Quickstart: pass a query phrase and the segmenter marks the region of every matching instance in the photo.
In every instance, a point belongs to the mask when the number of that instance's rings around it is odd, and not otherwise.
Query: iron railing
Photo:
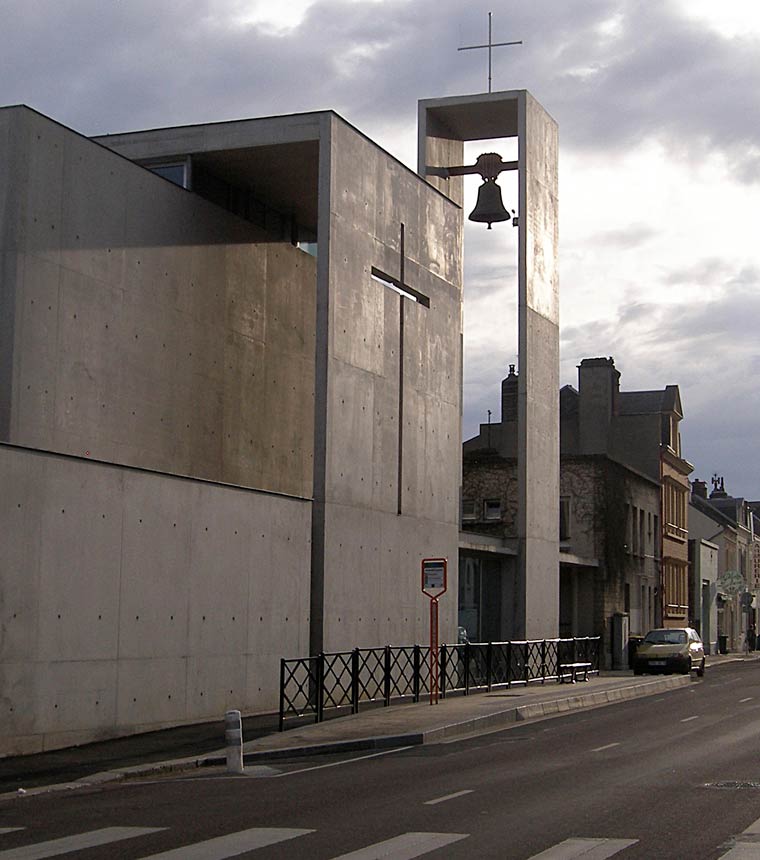
[[[311,657],[281,660],[280,681],[279,729],[283,730],[288,720],[309,718],[321,723],[327,711],[337,715],[341,712],[358,713],[361,703],[417,702],[430,691],[430,649],[424,646],[414,645],[405,647],[357,648],[351,651],[319,654]],[[559,666],[564,663],[589,662],[591,674],[599,672],[600,637],[582,638],[441,645],[438,652],[440,687],[440,695],[485,691],[519,684],[558,679]]]

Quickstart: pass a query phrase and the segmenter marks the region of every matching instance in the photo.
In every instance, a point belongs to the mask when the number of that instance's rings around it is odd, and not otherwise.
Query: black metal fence
[[[416,645],[403,647],[359,648],[347,652],[325,653],[305,658],[281,660],[279,726],[282,732],[287,720],[311,718],[317,723],[325,719],[325,711],[358,713],[361,703],[380,702],[387,706],[393,701],[418,701],[430,692],[430,648]],[[599,673],[600,637],[441,645],[438,653],[440,695],[479,692],[520,684],[558,679],[560,664],[582,662],[591,663],[590,673]]]

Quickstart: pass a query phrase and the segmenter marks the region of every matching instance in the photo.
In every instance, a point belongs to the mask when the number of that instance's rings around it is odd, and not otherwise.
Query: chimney
[[[502,381],[501,422],[513,421],[516,422],[518,415],[518,378],[514,364],[510,364],[508,376]]]
[[[609,431],[612,418],[617,413],[620,384],[620,374],[615,367],[613,358],[599,358],[583,359],[579,367],[579,424],[581,452],[591,454],[606,453],[608,449]]]
[[[698,479],[695,479],[692,483],[692,495],[703,499],[707,499],[707,486],[706,482]]]

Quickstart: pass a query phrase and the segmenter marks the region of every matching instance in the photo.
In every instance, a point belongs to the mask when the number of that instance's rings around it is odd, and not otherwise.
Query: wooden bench
[[[588,672],[591,668],[591,662],[571,662],[569,663],[560,663],[558,669],[558,683],[564,683],[567,676],[570,678],[570,683],[575,683],[579,680],[584,681],[588,681]]]

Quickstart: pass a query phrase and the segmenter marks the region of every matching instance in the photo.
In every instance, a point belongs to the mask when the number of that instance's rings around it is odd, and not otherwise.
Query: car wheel
[[[701,664],[700,666],[696,671],[697,676],[702,677],[704,676],[705,670],[705,658],[702,658]]]
[[[634,668],[634,672],[633,672],[635,676],[639,676],[643,675],[643,670],[639,668]]]
[[[687,666],[684,673],[685,674],[689,675],[691,672],[693,667],[692,664],[692,658],[690,657],[689,656]]]

